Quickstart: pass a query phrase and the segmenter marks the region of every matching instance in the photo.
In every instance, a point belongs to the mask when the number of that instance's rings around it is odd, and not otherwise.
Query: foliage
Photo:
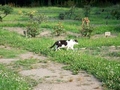
[[[90,39],[91,35],[92,31],[93,33],[93,27],[89,26],[83,26],[80,32],[82,33],[80,34],[84,37],[89,37]]]
[[[7,15],[12,13],[13,9],[13,8],[7,5],[1,6],[0,4],[0,21],[2,21],[4,17],[8,16]]]
[[[59,22],[58,24],[54,26],[54,29],[53,34],[56,34],[54,35],[59,36],[63,33],[65,33],[65,30],[62,24],[62,23]]]
[[[24,32],[25,35],[29,37],[36,37],[37,34],[38,36],[39,32],[39,23],[37,22],[30,22],[27,26],[27,32]]]
[[[85,17],[89,17],[90,15],[91,8],[90,5],[85,5],[83,11],[84,9],[84,15]]]
[[[46,21],[47,19],[47,17],[46,16],[42,14],[36,15],[36,16],[32,13],[30,13],[30,20],[28,21],[29,23],[27,26],[27,31],[23,33],[27,36],[30,37],[37,37],[35,36],[39,34],[39,27],[41,23]],[[32,16],[34,15],[34,17]]]
[[[114,9],[116,10],[112,10],[111,13],[112,17],[116,18],[117,20],[120,19],[120,9]]]

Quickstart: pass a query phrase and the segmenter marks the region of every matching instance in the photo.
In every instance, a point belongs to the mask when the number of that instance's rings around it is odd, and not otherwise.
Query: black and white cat
[[[59,40],[54,43],[50,48],[53,48],[54,47],[56,51],[59,50],[61,49],[59,48],[67,48],[67,50],[70,49],[74,50],[72,49],[74,49],[74,45],[79,43],[77,42],[79,41],[71,39],[69,40]]]

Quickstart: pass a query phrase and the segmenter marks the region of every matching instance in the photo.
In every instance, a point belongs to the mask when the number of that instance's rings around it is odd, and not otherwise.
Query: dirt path
[[[42,55],[35,54],[31,52],[27,52],[19,55],[15,58],[10,58],[12,59],[6,58],[8,59],[4,58],[0,58],[0,63],[8,64],[13,63],[19,60],[34,59],[40,60],[41,61],[33,65],[37,67],[38,68],[35,68],[27,70],[19,70],[21,71],[17,72],[23,76],[28,76],[33,79],[37,81],[38,82],[39,82],[37,86],[33,87],[33,90],[103,90],[102,87],[102,86],[101,82],[100,82],[91,75],[86,73],[85,71],[80,71],[79,74],[75,75],[72,75],[72,72],[67,70],[62,69],[62,68],[64,65],[59,63],[53,62],[46,57]],[[2,48],[6,48],[7,50],[7,47],[2,46]]]

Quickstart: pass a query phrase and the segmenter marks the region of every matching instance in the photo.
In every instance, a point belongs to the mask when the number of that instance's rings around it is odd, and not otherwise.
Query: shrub
[[[39,14],[39,15],[35,17],[36,16],[32,17],[34,16],[31,17],[30,15],[30,20],[27,22],[29,23],[27,27],[27,31],[24,31],[24,34],[29,37],[37,37],[35,36],[39,34],[39,27],[41,23],[47,21],[47,17],[45,15],[41,14]]]
[[[59,36],[63,33],[65,33],[65,30],[62,24],[59,22],[58,24],[54,26],[54,30],[53,34],[56,34],[54,35]]]
[[[4,17],[5,17],[13,11],[13,8],[7,5],[1,6],[0,4],[0,13],[1,11],[0,16],[0,21],[2,22]]]
[[[116,18],[117,20],[120,19],[120,10],[118,9],[114,9],[116,10],[112,10],[111,13],[112,17]]]
[[[25,35],[29,37],[37,37],[35,36],[39,34],[39,29],[38,31],[39,25],[37,22],[32,22],[28,24],[27,28],[27,32],[26,33],[24,32]]]
[[[82,27],[82,30],[80,31],[82,36],[87,37],[89,37],[90,39],[91,35],[92,31],[93,33],[93,27],[91,27],[85,26],[87,27]]]

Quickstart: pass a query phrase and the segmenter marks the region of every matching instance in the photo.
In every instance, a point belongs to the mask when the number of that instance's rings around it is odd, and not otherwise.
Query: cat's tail
[[[55,45],[55,43],[50,47],[48,48],[53,48]]]

